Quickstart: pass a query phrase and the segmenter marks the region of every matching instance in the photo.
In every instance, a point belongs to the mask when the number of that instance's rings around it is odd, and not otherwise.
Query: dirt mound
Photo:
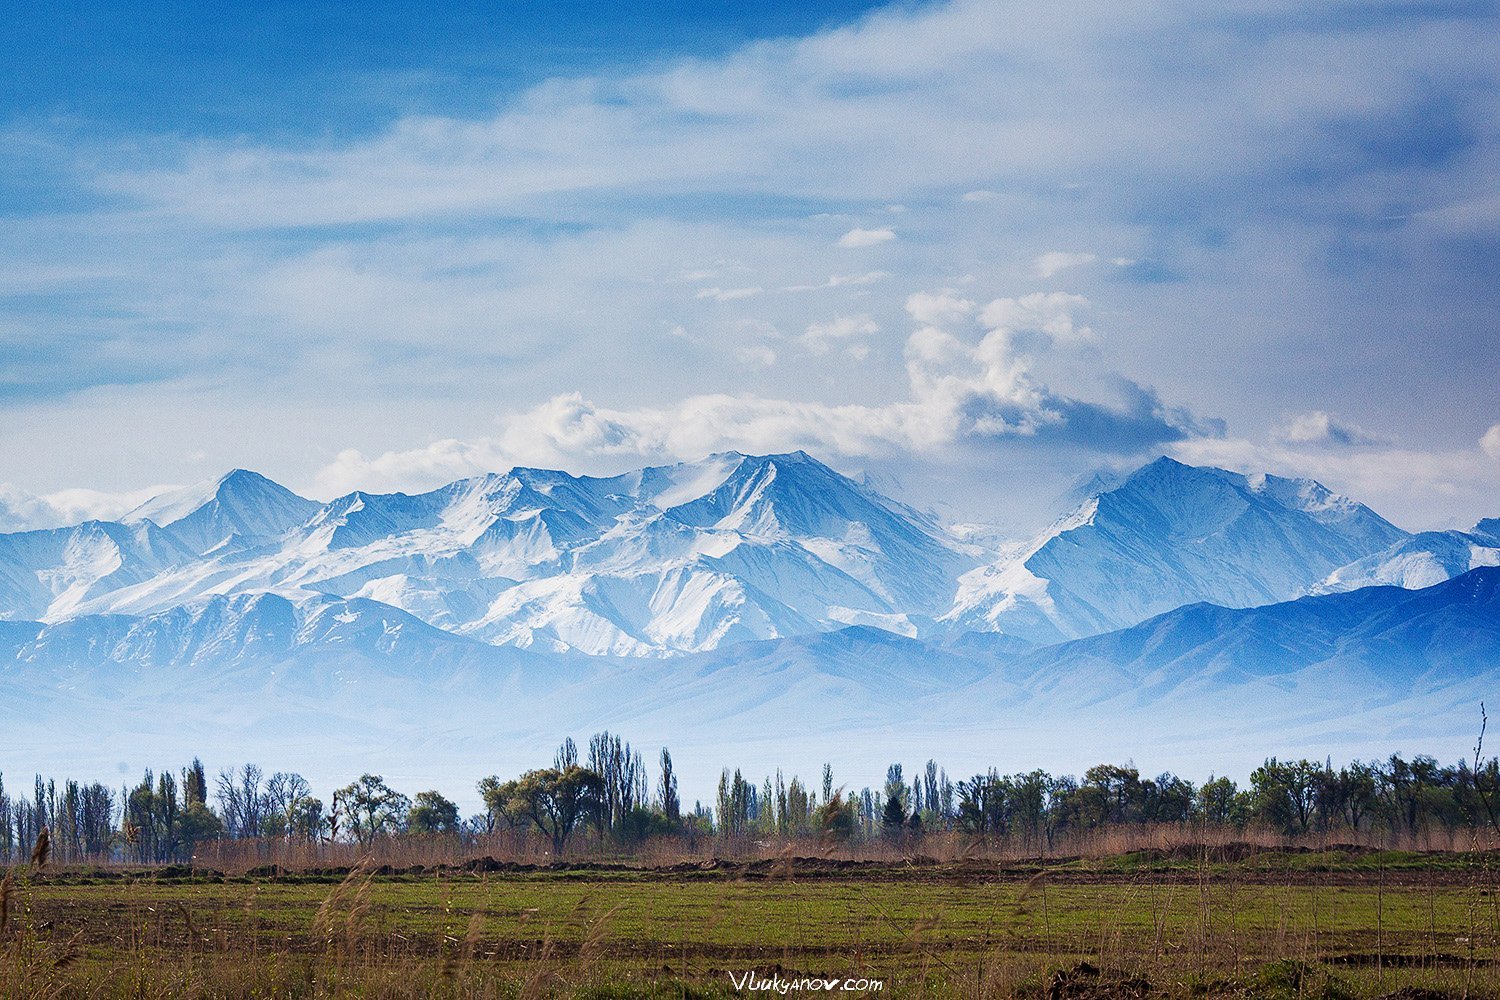
[[[1139,1000],[1149,995],[1153,984],[1142,978],[1107,972],[1087,962],[1081,962],[1068,969],[1060,969],[1054,972],[1049,981],[1047,992],[1048,1000]]]
[[[491,856],[472,859],[459,866],[458,870],[473,873],[497,873],[502,872],[511,873],[536,871],[536,867],[532,865],[524,865],[511,861],[501,862]]]

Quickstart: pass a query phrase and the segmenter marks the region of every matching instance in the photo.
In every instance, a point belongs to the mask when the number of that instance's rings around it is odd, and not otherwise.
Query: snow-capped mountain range
[[[474,769],[525,768],[562,738],[610,728],[684,753],[684,779],[711,785],[718,764],[779,767],[792,755],[868,768],[873,783],[895,753],[932,754],[934,740],[986,767],[1008,746],[1021,766],[1086,764],[1152,751],[1164,766],[1251,767],[1263,752],[1371,753],[1416,734],[1424,752],[1470,741],[1477,704],[1500,678],[1500,520],[1485,520],[1467,532],[1408,533],[1313,481],[1242,475],[1160,459],[1124,476],[1098,476],[1072,499],[1076,506],[1034,539],[998,543],[971,526],[951,528],[800,453],[764,456],[729,454],[602,479],[528,468],[463,480],[421,495],[354,493],[322,504],[247,471],[155,498],[116,521],[0,535],[0,725],[11,749],[0,765],[98,769],[198,755],[260,760],[340,783],[375,760],[395,778],[472,782]]]
[[[991,631],[1041,645],[1111,631],[1197,601],[1238,609],[1384,583],[1421,588],[1500,560],[1500,530],[1489,520],[1469,532],[1407,534],[1358,503],[1308,480],[1242,475],[1160,459],[1119,480],[1097,478],[1076,507],[1038,538],[989,550],[800,452],[766,457],[729,453],[604,479],[523,468],[459,481],[419,495],[353,493],[324,503],[308,500],[255,473],[243,471],[152,499],[117,521],[0,535],[0,620],[54,626],[72,619],[112,616],[120,628],[170,612],[196,621],[229,598],[275,596],[284,613],[315,620],[336,600],[388,611],[394,628],[419,623],[452,636],[540,652],[635,657],[705,652],[745,641],[779,639],[865,625],[924,639]],[[203,636],[203,649],[221,649],[230,638]]]

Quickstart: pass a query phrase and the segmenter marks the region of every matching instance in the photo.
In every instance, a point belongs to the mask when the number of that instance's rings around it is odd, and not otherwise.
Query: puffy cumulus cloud
[[[1482,450],[1496,461],[1500,461],[1500,423],[1491,426],[1482,437],[1480,442]]]
[[[77,524],[90,520],[115,520],[151,498],[176,487],[165,485],[115,493],[80,488],[68,489],[38,496],[7,483],[0,483],[0,531],[8,532],[41,529]]]
[[[1082,252],[1049,251],[1038,256],[1034,262],[1035,275],[1042,279],[1048,279],[1065,270],[1094,262],[1097,258],[1095,254]]]
[[[878,228],[874,229],[856,228],[843,234],[837,241],[837,245],[844,248],[864,248],[896,240],[896,233],[891,228]]]
[[[672,461],[719,451],[778,452],[801,448],[824,456],[865,458],[930,453],[956,445],[976,445],[1003,440],[1065,444],[1104,453],[1133,454],[1194,436],[1223,434],[1223,425],[1164,404],[1153,390],[1115,376],[1116,399],[1088,401],[1055,391],[1034,374],[1038,358],[1091,339],[1092,331],[1074,316],[1090,305],[1083,296],[1047,292],[994,300],[982,307],[946,292],[910,295],[907,309],[919,324],[909,337],[905,349],[907,398],[884,404],[840,404],[724,394],[694,395],[665,406],[617,408],[600,405],[577,392],[559,395],[534,408],[502,417],[498,433],[474,441],[442,440],[425,447],[370,457],[347,450],[317,476],[324,493],[359,488],[413,488],[479,472],[530,464],[598,467],[601,460]],[[872,334],[879,328],[867,317],[842,317],[810,329],[803,339],[809,344],[830,344]]]
[[[1278,439],[1292,445],[1313,445],[1347,447],[1371,446],[1392,443],[1387,439],[1370,433],[1350,422],[1340,420],[1325,411],[1313,410],[1290,418],[1274,435]]]
[[[764,452],[804,449],[826,455],[887,455],[903,436],[900,415],[887,408],[853,405],[842,406],[720,394],[693,396],[666,407],[609,408],[568,392],[527,411],[503,417],[498,434],[472,441],[440,440],[422,448],[389,452],[368,458],[356,450],[346,450],[316,475],[317,488],[328,495],[355,489],[399,489],[423,487],[477,473],[523,465],[563,466],[584,470],[606,468],[614,461],[672,461],[729,449]]]
[[[983,335],[973,344],[932,320],[963,318],[973,311],[973,303],[947,295],[909,297],[907,310],[920,321],[929,320],[910,337],[906,351],[908,375],[914,399],[921,402],[922,419],[948,441],[1012,437],[1032,437],[1109,452],[1130,453],[1193,435],[1223,433],[1221,423],[1196,419],[1184,409],[1165,406],[1153,391],[1118,376],[1110,378],[1118,398],[1107,403],[1079,399],[1053,390],[1034,374],[1040,357],[1093,339],[1093,330],[1076,318],[1090,306],[1086,297],[1064,293],[1033,293],[1020,297],[995,299],[977,311]]]
[[[971,315],[976,307],[975,303],[960,296],[953,290],[947,289],[937,293],[921,292],[912,293],[907,299],[905,306],[907,312],[916,322],[926,325],[942,325],[960,321]]]
[[[981,323],[992,330],[1019,333],[1036,333],[1044,336],[1052,343],[1072,343],[1093,339],[1093,331],[1088,327],[1075,322],[1074,314],[1090,307],[1089,301],[1083,296],[1062,292],[1048,293],[1035,292],[1018,298],[1001,298],[989,303],[980,314]]]
[[[830,321],[813,323],[807,327],[801,339],[806,348],[815,354],[827,354],[836,347],[842,346],[857,357],[863,357],[869,348],[862,340],[879,332],[879,327],[869,315],[851,316],[839,316]]]
[[[775,350],[767,344],[756,344],[739,347],[735,349],[735,358],[742,364],[769,367],[775,364],[777,360],[777,355]]]

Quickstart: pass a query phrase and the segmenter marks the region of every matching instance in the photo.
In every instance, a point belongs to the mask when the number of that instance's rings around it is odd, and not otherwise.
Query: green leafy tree
[[[561,855],[571,834],[578,824],[598,811],[604,790],[601,778],[593,771],[574,764],[561,769],[553,768],[529,771],[519,778],[496,786],[491,794],[504,799],[506,812],[528,821],[550,839],[554,855]]]
[[[1257,815],[1270,824],[1288,833],[1307,832],[1312,822],[1318,789],[1322,780],[1323,767],[1310,761],[1283,762],[1272,757],[1251,774],[1251,783]]]
[[[884,788],[884,803],[881,813],[881,821],[886,834],[892,836],[899,834],[904,828],[908,814],[907,803],[909,792],[904,780],[904,771],[900,763],[889,765]]]
[[[1248,814],[1243,796],[1233,779],[1211,776],[1197,791],[1197,808],[1204,821],[1211,825],[1224,825],[1243,826]]]
[[[407,820],[407,828],[409,832],[419,834],[445,834],[457,832],[459,825],[459,811],[457,805],[434,790],[430,790],[417,793],[409,810]]]
[[[341,803],[348,820],[348,828],[358,843],[368,847],[376,838],[400,832],[411,804],[406,796],[389,787],[380,775],[364,774],[358,779],[335,793],[335,801]]]
[[[859,823],[854,802],[845,798],[842,788],[831,792],[814,813],[814,826],[823,838],[829,841],[841,843],[849,841],[853,836]]]
[[[722,772],[718,787],[716,809],[718,834],[725,838],[746,832],[754,814],[757,796],[756,788],[745,780],[740,770],[736,769],[732,776],[726,767]]]
[[[678,790],[678,781],[674,771],[672,758],[668,749],[664,747],[660,755],[660,776],[658,784],[658,803],[661,813],[670,824],[676,824],[681,816],[681,803]]]
[[[1088,818],[1095,824],[1120,824],[1134,818],[1140,801],[1142,789],[1138,770],[1133,767],[1105,764],[1090,767],[1084,774],[1081,789],[1087,800],[1086,808],[1093,814]]]
[[[1005,833],[1005,789],[997,773],[992,770],[986,774],[976,775],[971,779],[959,781],[957,786],[959,799],[957,821],[961,830],[984,839]]]
[[[222,821],[204,802],[194,798],[190,799],[182,815],[182,842],[186,853],[190,858],[200,844],[220,838],[224,831]]]

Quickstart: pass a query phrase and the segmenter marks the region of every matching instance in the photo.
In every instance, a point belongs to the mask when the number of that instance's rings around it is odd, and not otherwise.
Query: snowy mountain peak
[[[1003,632],[1038,643],[1074,638],[1126,626],[1182,605],[1204,601],[1230,607],[1246,607],[1293,599],[1309,592],[1335,569],[1398,542],[1406,534],[1361,504],[1343,498],[1315,482],[1260,475],[1250,477],[1211,467],[1194,467],[1163,457],[1138,469],[1116,487],[1101,492],[1028,545],[964,577],[952,610],[942,619],[956,627]]]
[[[122,522],[129,524],[151,523],[167,531],[190,550],[201,554],[209,552],[232,538],[253,539],[277,537],[314,516],[322,505],[298,495],[262,475],[238,468],[216,479],[168,492],[148,501],[126,515]]]
[[[264,476],[249,470],[235,469],[221,476],[167,492],[148,500],[125,515],[121,520],[128,524],[149,520],[161,527],[168,527],[211,503],[253,505],[267,498],[274,500],[289,497],[315,507],[314,503],[299,497]]]

